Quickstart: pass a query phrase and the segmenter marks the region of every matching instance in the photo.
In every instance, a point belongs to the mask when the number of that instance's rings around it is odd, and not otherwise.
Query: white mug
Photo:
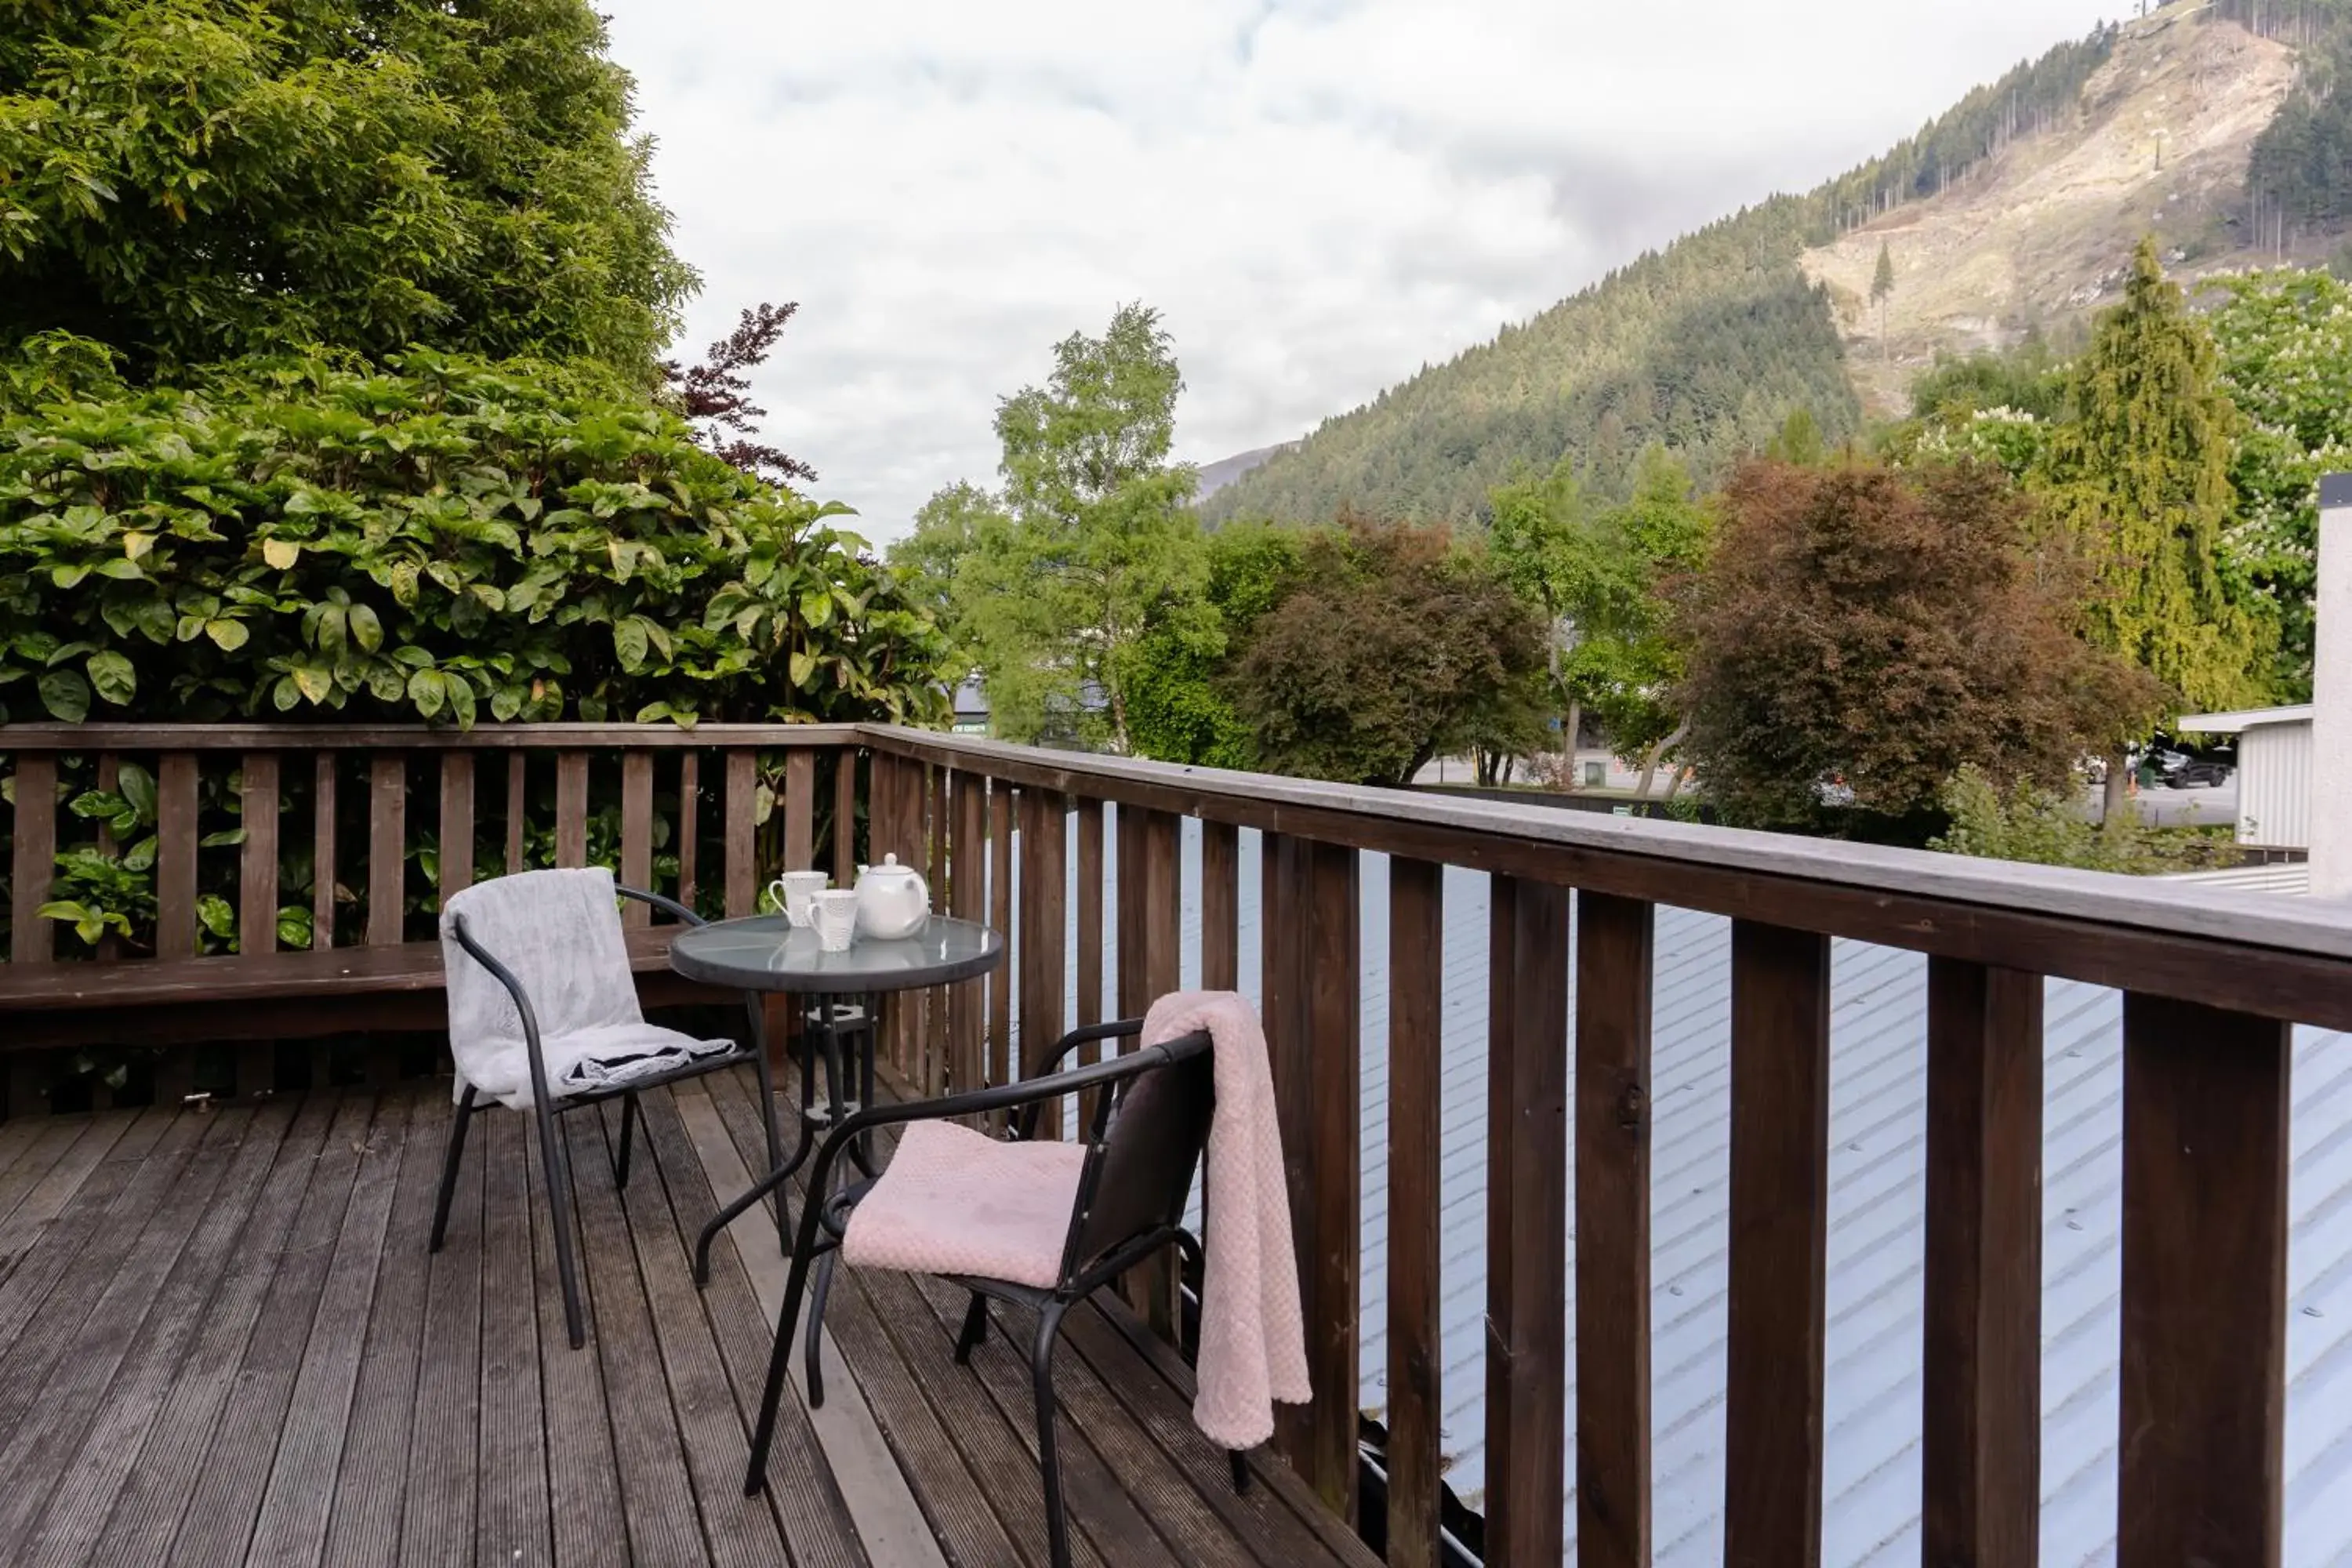
[[[810,924],[809,906],[812,896],[825,890],[831,881],[826,873],[814,869],[785,872],[769,885],[768,892],[792,926],[804,927]]]
[[[808,922],[815,931],[821,950],[827,952],[845,952],[852,946],[856,932],[858,897],[853,890],[817,891],[811,899]]]

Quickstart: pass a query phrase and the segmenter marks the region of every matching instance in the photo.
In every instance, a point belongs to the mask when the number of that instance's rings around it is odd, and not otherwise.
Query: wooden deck
[[[443,1254],[425,1250],[448,1110],[446,1081],[208,1108],[158,1108],[0,1123],[0,1561],[15,1563],[557,1563],[1025,1564],[1045,1561],[1026,1373],[999,1333],[965,1370],[950,1357],[961,1301],[907,1278],[844,1271],[829,1320],[835,1349],[824,1411],[788,1403],[766,1498],[744,1500],[739,1482],[783,1272],[767,1224],[747,1215],[703,1292],[690,1283],[687,1252],[695,1226],[738,1184],[759,1137],[748,1075],[725,1075],[646,1100],[649,1148],[617,1194],[596,1112],[568,1117],[592,1335],[584,1351],[566,1348],[527,1118],[494,1112],[479,1121]],[[1104,1564],[1367,1564],[1377,1561],[1263,1454],[1249,1494],[1233,1495],[1220,1457],[1191,1426],[1176,1365],[1119,1318],[1074,1313],[1059,1367],[1066,1475],[1082,1563]]]

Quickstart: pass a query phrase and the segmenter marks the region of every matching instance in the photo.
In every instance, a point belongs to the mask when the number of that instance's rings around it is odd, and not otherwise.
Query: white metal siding
[[[2308,848],[2312,779],[2313,728],[2310,721],[2253,726],[2244,731],[2237,742],[2239,797],[2238,840],[2242,843],[2277,847]]]

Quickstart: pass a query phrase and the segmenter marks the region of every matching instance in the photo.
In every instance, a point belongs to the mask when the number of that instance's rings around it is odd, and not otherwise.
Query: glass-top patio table
[[[824,951],[813,930],[792,926],[782,913],[719,921],[679,932],[669,951],[669,965],[685,978],[734,990],[791,994],[809,998],[806,1020],[812,1047],[800,1073],[802,1110],[797,1145],[782,1164],[719,1212],[698,1237],[696,1278],[708,1279],[709,1248],[720,1230],[782,1184],[808,1159],[819,1133],[874,1100],[877,1003],[887,994],[955,983],[983,975],[1003,962],[1003,937],[978,922],[934,914],[919,935],[889,942],[861,937],[844,952]],[[826,1105],[814,1105],[814,1071],[821,1055],[826,1076]],[[862,1171],[873,1175],[870,1152],[861,1142],[849,1152]],[[856,1043],[857,1061],[844,1061],[844,1035]],[[854,1071],[856,1089],[845,1093]]]

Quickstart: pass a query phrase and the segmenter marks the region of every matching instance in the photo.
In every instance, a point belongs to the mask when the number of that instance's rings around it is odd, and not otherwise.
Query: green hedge
[[[239,363],[191,388],[131,391],[113,382],[95,344],[37,339],[0,383],[0,721],[264,718],[406,721],[937,721],[943,713],[936,627],[858,540],[829,524],[839,512],[755,479],[697,447],[685,424],[589,371],[413,352],[381,367],[303,361]]]

